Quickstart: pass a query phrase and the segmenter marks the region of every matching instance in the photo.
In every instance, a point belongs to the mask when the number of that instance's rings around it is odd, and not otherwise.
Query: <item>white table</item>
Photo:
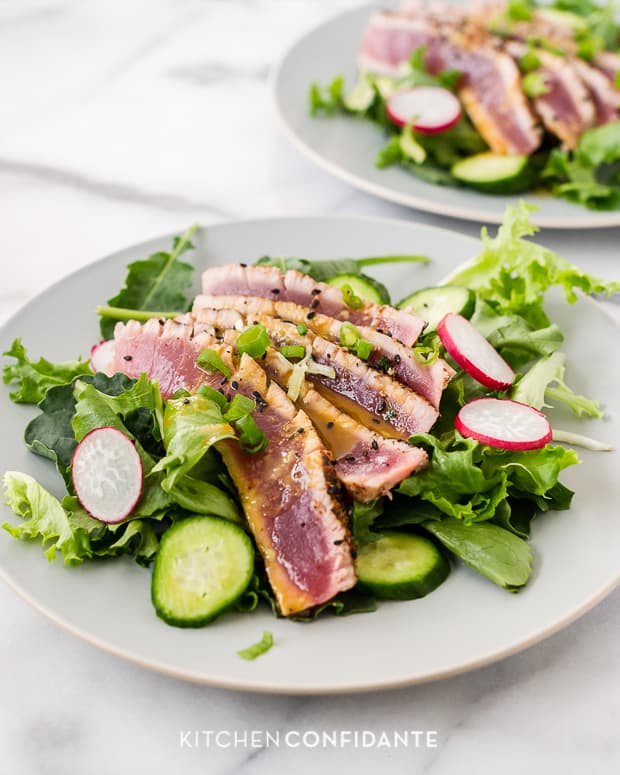
[[[1,248],[0,321],[57,278],[115,249],[198,221],[206,225],[223,219],[305,213],[382,214],[427,222],[476,235],[480,226],[416,213],[362,195],[313,167],[284,142],[274,119],[267,82],[268,70],[294,37],[331,13],[355,5],[349,0],[106,0],[6,0],[0,6],[0,89],[3,119],[0,135],[0,198]],[[524,653],[477,672],[419,688],[357,697],[291,698],[246,695],[188,685],[141,670],[91,648],[52,626],[2,585],[0,589],[0,772],[12,775],[75,775],[202,773],[353,772],[517,774],[550,772],[603,774],[620,771],[620,659],[620,591],[568,629]],[[257,743],[270,731],[436,729],[438,747],[353,750],[253,747],[182,747],[179,731],[190,730],[258,731]],[[620,229],[593,232],[545,232],[540,239],[550,247],[599,274],[620,279]]]

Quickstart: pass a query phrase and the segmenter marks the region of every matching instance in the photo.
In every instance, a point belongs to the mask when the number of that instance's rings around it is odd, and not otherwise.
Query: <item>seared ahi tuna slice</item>
[[[222,441],[217,447],[239,492],[243,508],[264,561],[281,613],[291,615],[328,601],[338,593],[354,586],[356,579],[346,523],[347,517],[332,459],[305,413],[297,410],[282,390],[273,382],[268,387],[266,375],[254,360],[243,354],[234,378],[244,396],[261,397],[262,412],[255,412],[256,422],[268,438],[268,446],[263,452],[253,455],[245,454],[236,441]]]
[[[454,372],[442,358],[429,365],[420,364],[415,358],[411,349],[403,345],[398,341],[369,327],[357,326],[360,336],[372,344],[373,348],[367,363],[388,373],[427,399],[437,409],[443,390]],[[306,325],[311,331],[328,340],[339,343],[343,322],[319,313],[308,319],[308,308],[289,302],[272,301],[255,297],[231,296],[202,296],[195,298],[193,311],[197,321],[217,321],[218,326],[231,328],[235,325],[224,325],[225,320],[219,320],[214,310],[226,311],[229,315],[233,311],[247,315],[267,315]]]
[[[194,331],[192,316],[185,316],[179,321],[168,321],[150,320],[143,326],[136,322],[118,323],[115,329],[115,356],[110,368],[109,373],[121,372],[132,378],[137,378],[145,372],[150,379],[158,381],[163,398],[168,398],[181,387],[193,392],[200,384],[208,384],[218,389],[223,379],[222,374],[202,371],[196,364],[196,359],[204,348],[215,348],[222,359],[233,369],[232,349],[221,345],[211,337]]]
[[[529,154],[538,148],[542,138],[526,99],[520,88],[520,73],[510,57],[497,50],[493,40],[483,29],[469,26],[465,29],[459,29],[459,18],[453,14],[452,25],[441,19],[435,20],[429,11],[410,8],[406,14],[380,12],[374,13],[364,34],[359,64],[360,68],[378,72],[396,73],[417,48],[425,47],[425,65],[430,73],[436,74],[446,70],[456,70],[461,73],[459,94],[472,121],[491,149],[496,153]]]
[[[578,58],[571,61],[577,74],[581,79],[587,90],[594,105],[596,114],[596,123],[599,125],[618,120],[620,104],[620,90],[616,89],[604,73],[583,60]]]
[[[288,301],[311,308],[310,318],[318,312],[359,325],[366,325],[389,334],[408,346],[412,346],[424,328],[424,320],[389,306],[366,303],[359,309],[352,309],[344,303],[341,290],[327,284],[314,281],[311,277],[295,271],[289,271],[284,275],[275,268],[267,266],[252,266],[230,265],[207,269],[202,277],[203,293],[207,295],[256,296],[273,300]]]
[[[375,418],[381,419],[390,426],[398,438],[407,439],[410,435],[429,431],[439,415],[437,410],[425,399],[390,377],[369,367],[362,361],[339,346],[311,333],[300,335],[295,325],[290,323],[266,316],[251,316],[251,321],[256,321],[265,327],[275,347],[293,344],[311,348],[313,358],[317,363],[334,368],[335,374],[333,378],[316,374],[308,374],[308,379],[322,387],[321,392],[325,395],[341,396],[353,402]]]
[[[116,369],[134,378],[144,371],[152,379],[159,381],[164,395],[169,395],[180,386],[191,391],[204,383],[219,388],[223,375],[188,367],[203,348],[215,349],[233,371],[226,390],[240,392],[260,402],[261,411],[255,413],[256,422],[270,442],[264,452],[254,455],[244,453],[236,441],[223,441],[216,445],[240,494],[242,504],[259,549],[264,558],[268,575],[282,614],[288,615],[325,602],[341,591],[351,588],[356,581],[340,485],[334,471],[333,461],[306,415],[296,409],[281,389],[273,383],[268,387],[265,372],[245,354],[236,370],[231,347],[220,344],[217,338],[205,332],[194,334],[187,317],[184,322],[171,321],[160,328],[150,321],[143,328],[134,322],[116,327]],[[181,364],[178,373],[174,364]]]
[[[594,59],[594,64],[612,83],[616,83],[617,76],[620,71],[620,54],[608,51],[603,51],[596,55]]]
[[[533,104],[546,129],[560,139],[564,148],[571,149],[575,147],[581,134],[595,123],[596,117],[594,104],[587,89],[569,59],[548,52],[542,49],[537,49],[536,54],[542,66],[535,71],[543,77],[547,89],[546,93],[533,99]],[[527,49],[522,42],[512,41],[506,45],[506,50],[515,58],[521,57]]]
[[[405,478],[426,464],[427,456],[424,451],[400,441],[385,438],[370,430],[342,412],[305,381],[300,390],[296,403],[308,416],[327,447],[336,459],[335,469],[337,476],[354,499],[365,503],[387,494]],[[269,377],[284,389],[288,388],[292,370],[273,348],[268,348],[266,358],[260,362]]]
[[[424,19],[407,19],[397,13],[378,11],[372,15],[363,35],[358,61],[360,71],[391,76],[398,75],[414,50],[430,45],[437,35],[435,27]]]

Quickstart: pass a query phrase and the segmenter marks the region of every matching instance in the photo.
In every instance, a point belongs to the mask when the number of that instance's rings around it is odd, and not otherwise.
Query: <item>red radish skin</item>
[[[90,367],[93,373],[102,372],[111,376],[109,372],[115,356],[115,340],[110,340],[106,341],[102,340],[91,348]]]
[[[524,451],[542,448],[552,440],[552,429],[544,414],[531,406],[507,399],[499,399],[488,397],[483,397],[471,401],[460,410],[455,421],[455,428],[463,436],[472,438],[491,447],[514,451]]]
[[[94,519],[109,524],[121,522],[132,513],[142,494],[144,474],[142,462],[134,444],[124,433],[113,427],[104,427],[92,430],[80,442],[74,452],[72,460],[72,478],[75,491],[80,504]]]
[[[478,382],[486,387],[496,390],[504,390],[511,386],[515,378],[515,373],[494,348],[466,318],[454,313],[448,313],[439,324],[437,330],[440,338],[446,350],[456,363]]]
[[[391,95],[386,102],[386,111],[391,121],[398,126],[403,127],[409,125],[417,132],[427,134],[435,134],[443,132],[455,125],[461,117],[461,106],[459,101],[453,93],[441,87],[429,86],[420,86],[398,91]]]

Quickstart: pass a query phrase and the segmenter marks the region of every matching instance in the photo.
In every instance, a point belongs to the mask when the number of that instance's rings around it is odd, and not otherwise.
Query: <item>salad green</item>
[[[577,395],[567,384],[562,330],[548,318],[544,305],[545,293],[556,286],[571,305],[583,294],[620,293],[620,283],[597,279],[529,239],[536,231],[530,220],[532,208],[522,203],[507,209],[503,224],[494,238],[483,229],[481,253],[446,277],[435,295],[443,307],[454,302],[519,375],[506,391],[487,390],[459,367],[442,397],[439,419],[431,431],[408,439],[428,452],[429,466],[403,480],[391,498],[380,498],[370,503],[352,503],[350,528],[357,546],[376,561],[384,535],[381,552],[416,544],[398,535],[417,535],[447,553],[507,590],[518,591],[530,578],[532,557],[528,542],[533,519],[544,511],[569,509],[573,493],[559,481],[563,470],[579,462],[576,451],[554,443],[527,451],[501,450],[460,435],[453,426],[458,411],[474,397],[489,396],[514,399],[538,409],[563,404],[579,417],[601,418],[604,412],[594,398]],[[186,538],[193,530],[181,530],[183,522],[194,524],[202,536],[200,518],[212,518],[216,535],[231,536],[231,545],[254,546],[240,537],[248,530],[236,491],[217,450],[218,442],[238,443],[247,454],[259,454],[268,441],[255,422],[256,402],[240,394],[231,399],[205,385],[192,395],[183,390],[164,401],[156,381],[91,373],[86,362],[78,360],[55,364],[43,358],[33,361],[18,339],[5,354],[13,360],[4,366],[3,376],[14,402],[36,404],[37,412],[24,430],[28,449],[54,463],[64,484],[65,495],[59,500],[28,475],[9,470],[2,478],[4,497],[20,522],[2,526],[15,538],[41,542],[50,561],[58,552],[67,565],[128,554],[145,566],[157,559],[164,535]],[[71,472],[73,454],[80,441],[94,429],[114,427],[134,443],[144,470],[144,485],[138,504],[124,521],[107,525],[86,513],[75,494]],[[130,265],[125,287],[101,312],[103,330],[109,334],[122,309],[151,315],[150,306],[168,317],[187,310],[191,302],[182,291],[191,285],[191,267],[179,258],[190,246],[191,231],[176,240],[173,250]],[[223,591],[220,606],[208,607],[197,617],[183,613],[184,599],[168,595],[166,579],[172,565],[159,577],[157,597],[171,622],[202,623],[229,607],[247,613],[265,601],[276,614],[278,610],[257,551],[254,557],[237,555],[249,579],[231,594]],[[405,582],[371,574],[370,587],[352,590],[294,618],[309,622],[328,609],[338,616],[374,610],[382,589],[430,590],[444,579],[447,565],[434,553],[432,584],[414,568]],[[421,261],[416,255],[321,261],[264,257],[258,263],[298,269],[325,281],[344,272],[363,278],[362,268],[391,261]],[[424,363],[446,354],[433,326],[416,343],[415,353]],[[263,326],[253,326],[245,332],[244,351],[260,360],[267,343]],[[341,342],[364,358],[364,342],[354,325],[342,326]],[[604,450],[605,444],[555,428],[555,439]],[[272,645],[267,636],[240,656],[251,659]],[[199,360],[202,369],[221,370],[223,366],[204,351]],[[165,276],[176,278],[166,296],[160,288]],[[199,570],[210,590],[213,580],[201,563]],[[433,303],[433,289],[424,289],[424,303]]]

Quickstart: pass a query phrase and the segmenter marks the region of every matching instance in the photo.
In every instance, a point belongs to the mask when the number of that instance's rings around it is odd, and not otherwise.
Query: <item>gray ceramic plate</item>
[[[356,59],[362,33],[370,14],[380,4],[372,4],[346,12],[312,31],[292,46],[276,70],[274,77],[274,94],[277,112],[286,135],[299,150],[330,173],[367,192],[396,203],[429,212],[488,223],[500,223],[507,204],[516,202],[519,197],[485,195],[471,190],[434,185],[420,180],[405,170],[397,167],[380,170],[373,165],[378,150],[386,143],[382,131],[370,123],[348,117],[312,119],[308,110],[308,92],[311,82],[329,83],[335,75],[344,75],[351,86],[356,80]],[[546,194],[528,194],[526,199],[540,207],[536,223],[549,228],[596,228],[620,225],[620,212],[596,212]]]
[[[491,662],[531,645],[571,622],[611,591],[620,578],[619,461],[617,453],[582,453],[583,465],[567,472],[564,480],[578,492],[571,512],[546,515],[535,524],[533,545],[535,566],[531,585],[518,595],[509,594],[464,567],[457,566],[446,583],[430,596],[416,602],[383,604],[376,613],[342,619],[327,617],[309,625],[276,620],[263,610],[249,615],[227,615],[208,628],[193,631],[168,627],[155,616],[149,600],[150,573],[126,558],[65,569],[60,562],[47,563],[39,545],[17,542],[0,530],[0,569],[7,582],[36,608],[58,624],[91,643],[142,666],[190,680],[220,686],[272,692],[346,692],[410,684],[461,672]],[[416,224],[376,219],[295,218],[236,223],[211,227],[199,234],[193,259],[198,270],[208,265],[244,260],[250,262],[266,253],[320,258],[420,252],[433,257],[430,265],[381,271],[381,278],[398,298],[416,287],[435,283],[458,263],[477,253],[478,243],[470,238]],[[99,334],[93,308],[121,286],[127,263],[170,245],[170,238],[162,238],[115,254],[64,279],[27,305],[0,332],[2,351],[19,335],[32,352],[56,360],[86,353]],[[611,418],[605,423],[580,423],[563,416],[562,424],[620,445],[618,366],[610,354],[617,352],[618,328],[595,303],[580,302],[577,308],[550,302],[551,316],[566,330],[571,380],[575,388],[603,400]],[[26,470],[58,495],[62,486],[50,463],[28,453],[23,444],[23,429],[34,410],[8,403],[8,389],[3,387],[0,470]],[[265,628],[273,630],[276,647],[255,662],[242,661],[235,652],[258,639]],[[15,518],[1,505],[0,521]]]

